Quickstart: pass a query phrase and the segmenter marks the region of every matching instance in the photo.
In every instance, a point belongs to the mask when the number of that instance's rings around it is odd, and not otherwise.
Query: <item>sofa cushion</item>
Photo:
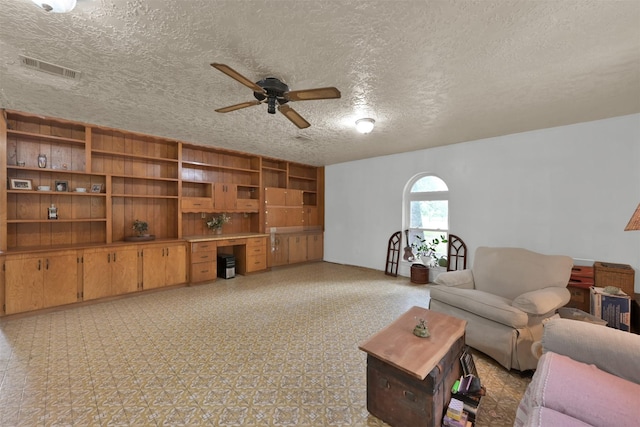
[[[430,295],[432,299],[437,300],[487,319],[515,328],[522,328],[528,325],[528,318],[527,314],[511,305],[512,301],[502,297],[481,291],[469,289],[463,289],[441,285],[437,285],[430,288]]]
[[[640,385],[640,336],[600,325],[568,319],[554,319],[545,324],[542,342],[544,350],[563,354],[577,361],[594,364],[599,368],[614,375],[627,379]]]
[[[548,287],[555,286],[566,288],[570,277],[573,260],[569,256],[539,254],[522,248],[501,248],[479,247],[475,252],[473,267],[473,276],[476,289],[501,296],[512,300],[524,293]]]
[[[640,406],[636,403],[640,394],[640,385],[623,379],[600,370],[595,366],[575,361],[566,356],[551,352],[547,352],[541,357],[536,371],[527,391],[527,408],[544,407],[556,411],[594,426],[621,426],[634,425],[640,417]]]
[[[570,299],[570,293],[566,288],[554,287],[550,287],[525,293],[513,300],[512,305],[517,308],[527,313],[538,315],[554,312],[557,308],[565,305]]]
[[[585,423],[581,421],[564,414],[548,408],[542,407],[535,407],[524,421],[525,422],[520,422],[517,420],[514,426],[535,427],[548,427],[552,426],[573,427],[592,427],[591,424]]]

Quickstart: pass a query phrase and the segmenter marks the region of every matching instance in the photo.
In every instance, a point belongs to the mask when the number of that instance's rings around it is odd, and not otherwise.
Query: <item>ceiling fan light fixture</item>
[[[70,12],[75,8],[77,1],[75,0],[32,0],[37,6],[48,12],[61,13],[66,13]]]
[[[356,130],[361,133],[366,134],[370,133],[373,129],[374,128],[375,120],[371,118],[361,118],[363,119],[358,119],[355,123],[356,127]]]

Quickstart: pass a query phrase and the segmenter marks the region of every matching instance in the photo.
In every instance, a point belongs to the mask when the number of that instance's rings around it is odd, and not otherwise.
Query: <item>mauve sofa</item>
[[[550,320],[545,324],[542,342],[543,353],[539,361],[537,369],[518,407],[514,427],[550,426],[576,427],[593,426],[640,426],[640,336],[592,323],[559,318]]]
[[[440,273],[430,288],[430,309],[466,320],[466,343],[490,356],[506,368],[523,371],[535,369],[538,361],[531,353],[532,342],[539,341],[542,335],[542,322],[555,314],[557,309],[569,302],[570,294],[567,288],[573,263],[572,257],[560,255],[546,255],[519,248],[505,248],[479,247],[475,252],[472,269]]]

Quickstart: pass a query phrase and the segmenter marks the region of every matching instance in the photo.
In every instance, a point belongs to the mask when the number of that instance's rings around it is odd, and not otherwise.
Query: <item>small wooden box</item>
[[[445,411],[451,396],[451,386],[461,375],[461,368],[459,360],[462,355],[464,347],[464,337],[460,337],[450,349],[450,350],[423,381],[369,355],[367,359],[367,408],[370,413],[394,427],[429,427],[440,426]]]
[[[571,296],[570,302],[565,305],[567,307],[575,308],[587,312],[590,310],[590,293],[589,289],[594,285],[594,266],[573,266],[569,282],[567,288],[570,292]]]
[[[633,297],[634,293],[634,289],[635,271],[630,265],[605,262],[597,262],[594,264],[595,278],[595,286],[597,287],[616,286],[629,296]]]

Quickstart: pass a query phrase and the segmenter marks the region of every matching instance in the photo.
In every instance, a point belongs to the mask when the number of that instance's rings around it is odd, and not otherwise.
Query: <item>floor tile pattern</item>
[[[162,426],[382,426],[386,425],[366,411],[366,355],[357,348],[359,344],[414,305],[428,306],[428,286],[415,286],[404,277],[392,278],[377,271],[328,263],[313,263],[196,286],[179,288],[47,313],[0,321],[0,426]],[[512,425],[517,404],[529,380],[510,373],[478,353],[476,363],[490,394],[483,400],[479,425]]]

